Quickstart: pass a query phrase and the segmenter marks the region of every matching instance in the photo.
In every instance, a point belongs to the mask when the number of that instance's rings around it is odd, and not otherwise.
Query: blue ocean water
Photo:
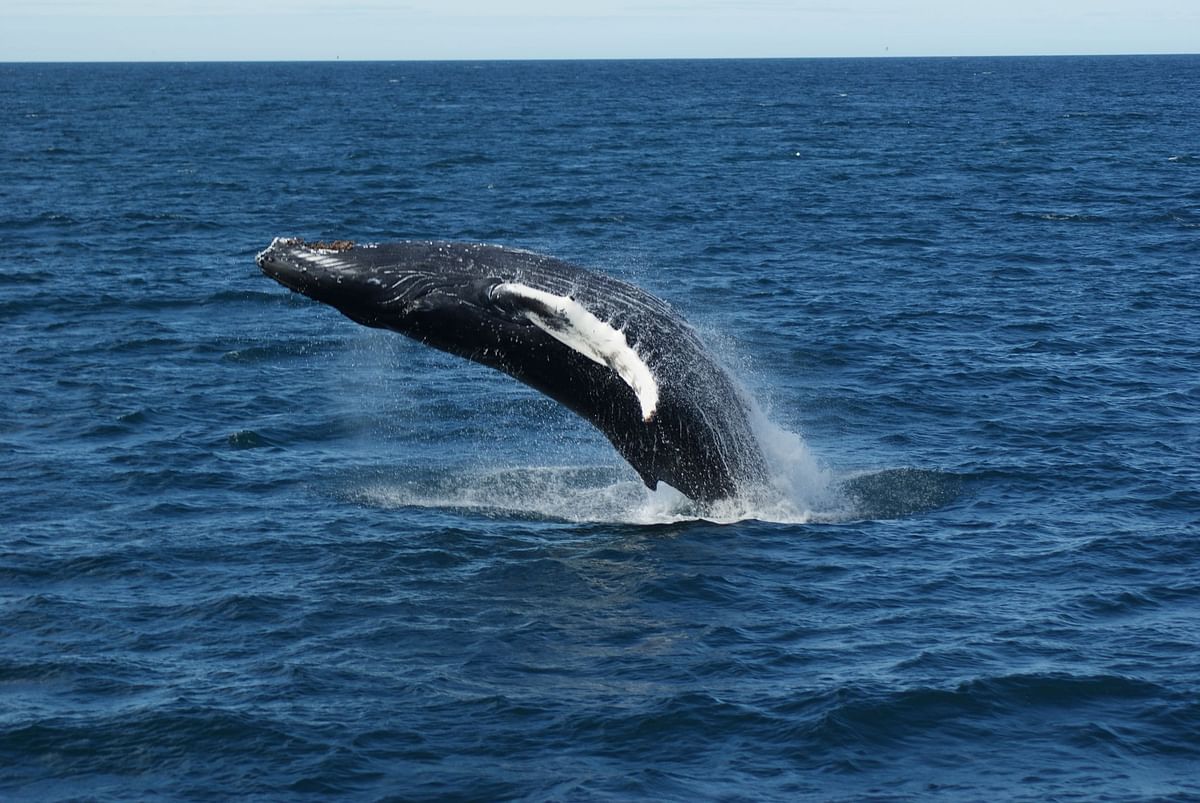
[[[0,65],[0,342],[7,366],[0,392],[0,793],[5,799],[694,800],[1200,800],[1200,56],[1101,58],[483,63]],[[779,499],[753,509],[697,510],[668,489],[651,494],[587,424],[505,376],[351,322],[262,278],[252,258],[276,235],[367,241],[415,237],[490,241],[536,249],[628,279],[662,296],[688,317],[762,407],[760,430],[775,460]]]

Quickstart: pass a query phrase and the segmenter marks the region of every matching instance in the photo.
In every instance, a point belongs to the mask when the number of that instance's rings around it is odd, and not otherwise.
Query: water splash
[[[768,428],[761,435],[773,473],[770,484],[742,497],[725,500],[706,506],[698,504],[664,483],[651,492],[624,467],[550,466],[510,467],[495,469],[424,471],[410,478],[382,477],[347,489],[346,495],[357,503],[386,508],[420,508],[454,510],[502,518],[528,518],[564,522],[654,525],[699,521],[728,524],[749,520],[794,524],[861,518],[848,505],[836,475],[819,464],[800,436],[782,429],[763,418],[755,424]]]
[[[665,485],[652,493],[637,478],[628,479],[622,469],[572,466],[538,466],[448,473],[409,480],[379,480],[351,490],[348,495],[360,503],[387,508],[411,507],[456,510],[494,517],[510,517],[581,523],[606,523],[644,525],[672,523],[700,519],[700,511],[693,501]]]
[[[834,473],[820,462],[800,435],[784,428],[772,421],[757,404],[751,404],[750,419],[754,432],[766,459],[769,471],[769,481],[766,487],[752,493],[737,502],[745,508],[746,518],[789,523],[835,520],[844,517],[845,507]]]
[[[651,492],[623,466],[531,466],[415,473],[412,478],[384,477],[346,487],[343,496],[357,503],[389,509],[414,508],[449,510],[490,517],[585,523],[658,525],[697,521],[728,524],[751,520],[783,524],[829,523],[896,518],[919,514],[948,504],[960,495],[962,482],[957,475],[932,470],[899,468],[841,474],[821,465],[800,436],[763,420],[762,424],[770,428],[769,437],[763,438],[772,472],[770,484],[741,497],[700,505],[664,483]]]

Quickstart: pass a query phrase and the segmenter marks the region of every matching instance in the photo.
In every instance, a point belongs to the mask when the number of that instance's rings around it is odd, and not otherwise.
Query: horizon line
[[[423,58],[362,58],[284,59],[252,58],[149,59],[17,60],[0,60],[1,65],[179,64],[315,64],[338,63],[384,64],[393,63],[442,63],[625,62],[746,61],[794,61],[944,59],[1096,58],[1177,57],[1200,56],[1200,52],[1143,51],[1139,52],[1021,53],[895,55],[891,54],[822,56],[615,56],[565,57]]]

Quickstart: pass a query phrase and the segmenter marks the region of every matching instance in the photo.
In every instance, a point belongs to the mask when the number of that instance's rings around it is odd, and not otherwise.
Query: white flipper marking
[[[535,302],[522,310],[530,322],[567,346],[595,362],[610,367],[633,390],[638,399],[644,421],[649,422],[654,418],[659,397],[657,383],[650,369],[628,342],[624,334],[598,318],[582,305],[569,297],[555,295],[517,283],[506,282],[496,285],[491,292],[495,295],[506,295]]]

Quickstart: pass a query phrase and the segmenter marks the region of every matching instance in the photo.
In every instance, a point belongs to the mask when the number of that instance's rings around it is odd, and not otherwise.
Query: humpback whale
[[[395,331],[428,345],[502,371],[571,409],[599,429],[651,490],[663,481],[699,503],[707,503],[748,493],[766,483],[765,459],[750,425],[748,404],[736,386],[705,348],[694,329],[665,302],[631,284],[538,253],[499,245],[434,241],[358,244],[348,241],[307,243],[297,238],[277,238],[255,259],[262,272],[286,287],[332,307],[359,324]]]

